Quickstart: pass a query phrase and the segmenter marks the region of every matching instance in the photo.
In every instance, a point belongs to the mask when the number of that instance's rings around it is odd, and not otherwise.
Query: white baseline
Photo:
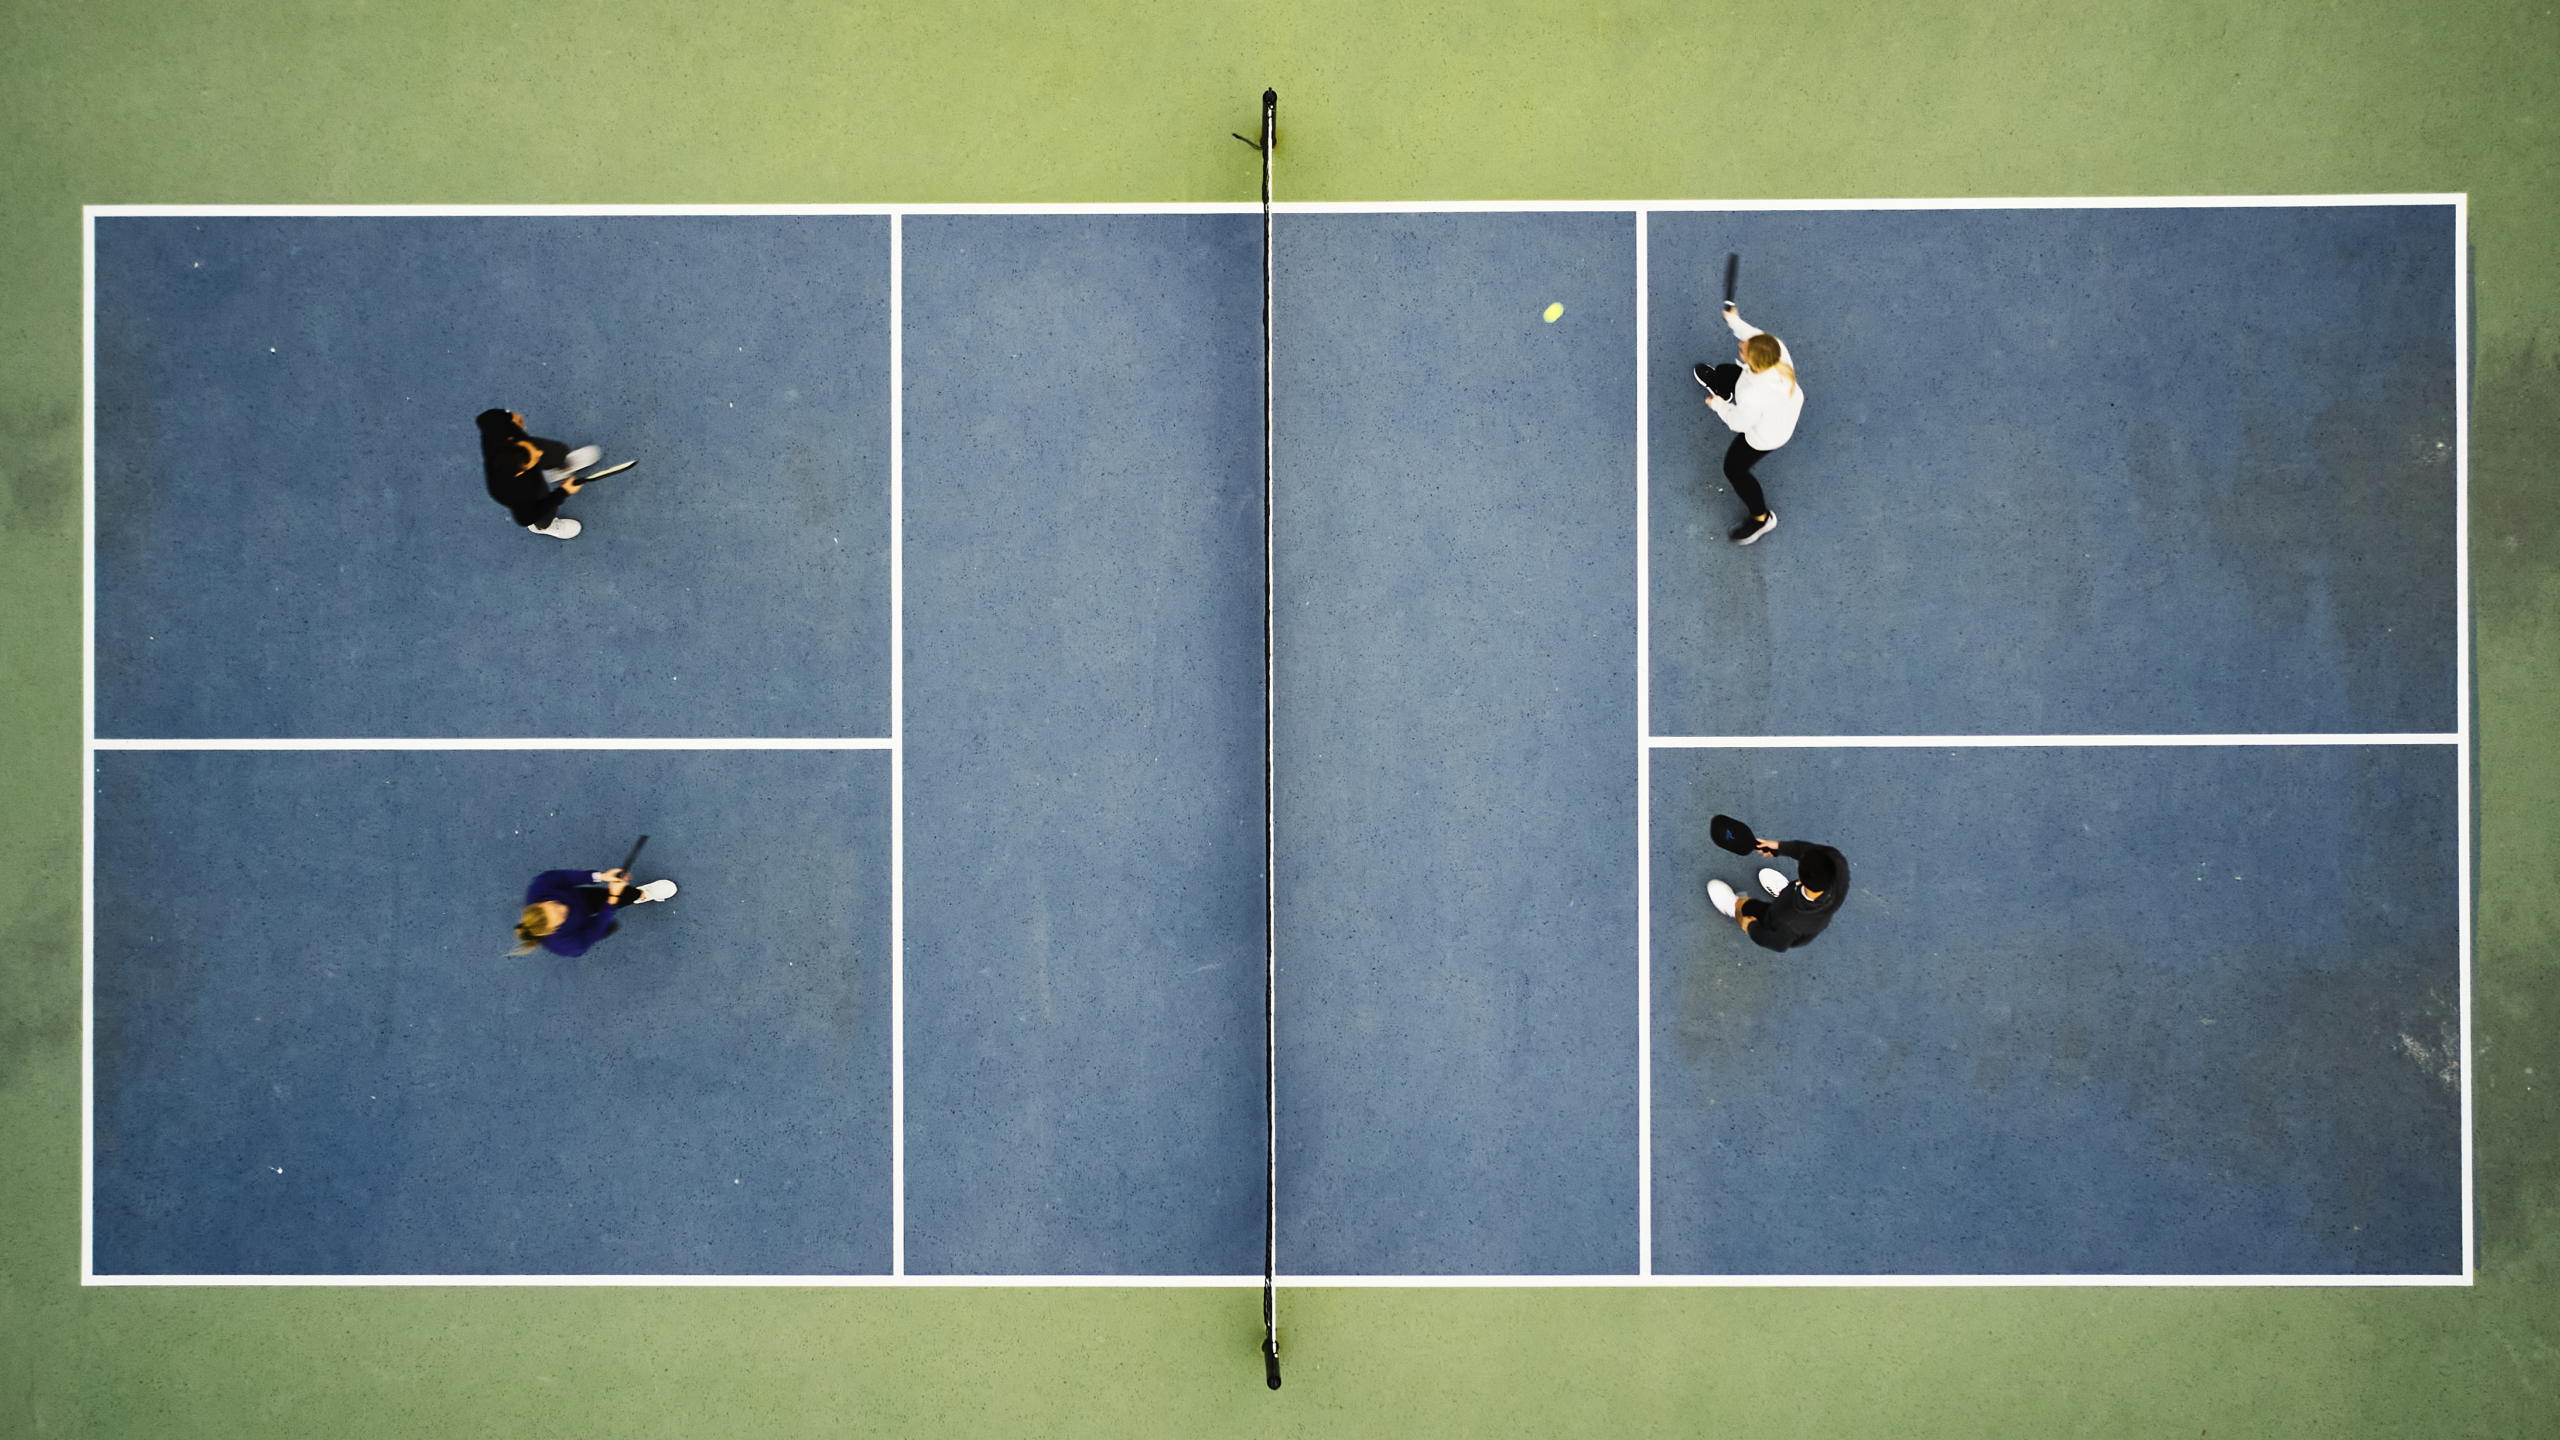
[[[2456,745],[2461,737],[2456,733],[2407,732],[2403,733],[2183,734],[1780,736],[1652,736],[1647,743],[1653,748],[1748,749],[1805,748],[1969,748],[2311,746]]]
[[[98,751],[402,751],[627,750],[892,750],[895,742],[889,737],[737,738],[548,737],[478,738],[103,738],[91,742]]]
[[[2468,1273],[2166,1275],[2109,1274],[1653,1275],[1620,1274],[1569,1275],[1307,1275],[1293,1278],[1292,1289],[1627,1288],[1945,1288],[2453,1287],[2471,1285]],[[1262,1275],[894,1275],[732,1276],[693,1274],[659,1275],[206,1275],[86,1275],[82,1284],[93,1287],[456,1287],[957,1288],[1259,1289]]]

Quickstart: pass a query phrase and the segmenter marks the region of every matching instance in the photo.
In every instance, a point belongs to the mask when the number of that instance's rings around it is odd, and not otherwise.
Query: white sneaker
[[[1711,902],[1719,912],[1729,918],[1735,917],[1737,901],[1736,892],[1724,881],[1718,879],[1709,881],[1707,891]]]
[[[1759,883],[1766,894],[1773,899],[1783,896],[1789,883],[1787,877],[1773,868],[1763,868],[1758,871]]]
[[[576,537],[582,531],[582,525],[578,520],[568,517],[556,517],[547,527],[525,527],[533,533],[563,540]]]
[[[566,459],[566,469],[572,473],[589,467],[601,459],[603,453],[601,447],[590,445],[576,448],[568,452]]]
[[[676,883],[668,879],[658,879],[642,885],[638,888],[643,902],[661,902],[671,898],[679,891]]]

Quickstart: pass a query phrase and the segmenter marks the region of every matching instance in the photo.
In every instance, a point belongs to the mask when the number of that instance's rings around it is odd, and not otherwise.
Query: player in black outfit
[[[1763,868],[1759,877],[1770,899],[1741,899],[1721,880],[1711,881],[1708,890],[1717,909],[1736,921],[1752,940],[1766,949],[1781,952],[1810,941],[1825,929],[1849,892],[1850,874],[1844,857],[1833,847],[1805,842],[1758,839],[1754,848],[1763,854],[1795,860],[1799,877],[1791,883],[1774,868]]]
[[[475,419],[480,435],[487,489],[492,499],[507,507],[516,522],[537,533],[565,539],[578,534],[578,523],[558,516],[563,501],[581,487],[575,472],[598,459],[600,452],[590,446],[574,451],[563,443],[528,435],[521,414],[493,408],[480,413]]]

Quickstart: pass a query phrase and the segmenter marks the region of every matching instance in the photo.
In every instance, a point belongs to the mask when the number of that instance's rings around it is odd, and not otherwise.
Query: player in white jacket
[[[1730,301],[1723,306],[1724,319],[1739,341],[1739,364],[1697,365],[1693,374],[1708,391],[1705,402],[1736,435],[1723,460],[1724,475],[1747,508],[1745,521],[1728,532],[1733,541],[1747,546],[1769,532],[1776,520],[1751,469],[1763,455],[1784,445],[1793,433],[1804,399],[1788,350],[1778,338],[1745,322]]]

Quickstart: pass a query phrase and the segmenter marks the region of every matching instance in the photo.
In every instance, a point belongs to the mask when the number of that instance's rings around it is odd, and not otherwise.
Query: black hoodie
[[[1760,904],[1749,933],[1754,941],[1765,948],[1781,952],[1812,939],[1824,930],[1848,894],[1850,878],[1845,859],[1835,848],[1798,841],[1780,842],[1777,854],[1797,861],[1800,874],[1806,858],[1826,858],[1832,867],[1832,882],[1822,889],[1818,899],[1806,899],[1801,882],[1791,883],[1777,899]]]
[[[509,411],[491,408],[477,415],[488,494],[509,509],[517,523],[531,527],[549,526],[567,495],[551,487],[541,473],[544,468],[566,468],[567,447],[560,442],[528,436]]]

